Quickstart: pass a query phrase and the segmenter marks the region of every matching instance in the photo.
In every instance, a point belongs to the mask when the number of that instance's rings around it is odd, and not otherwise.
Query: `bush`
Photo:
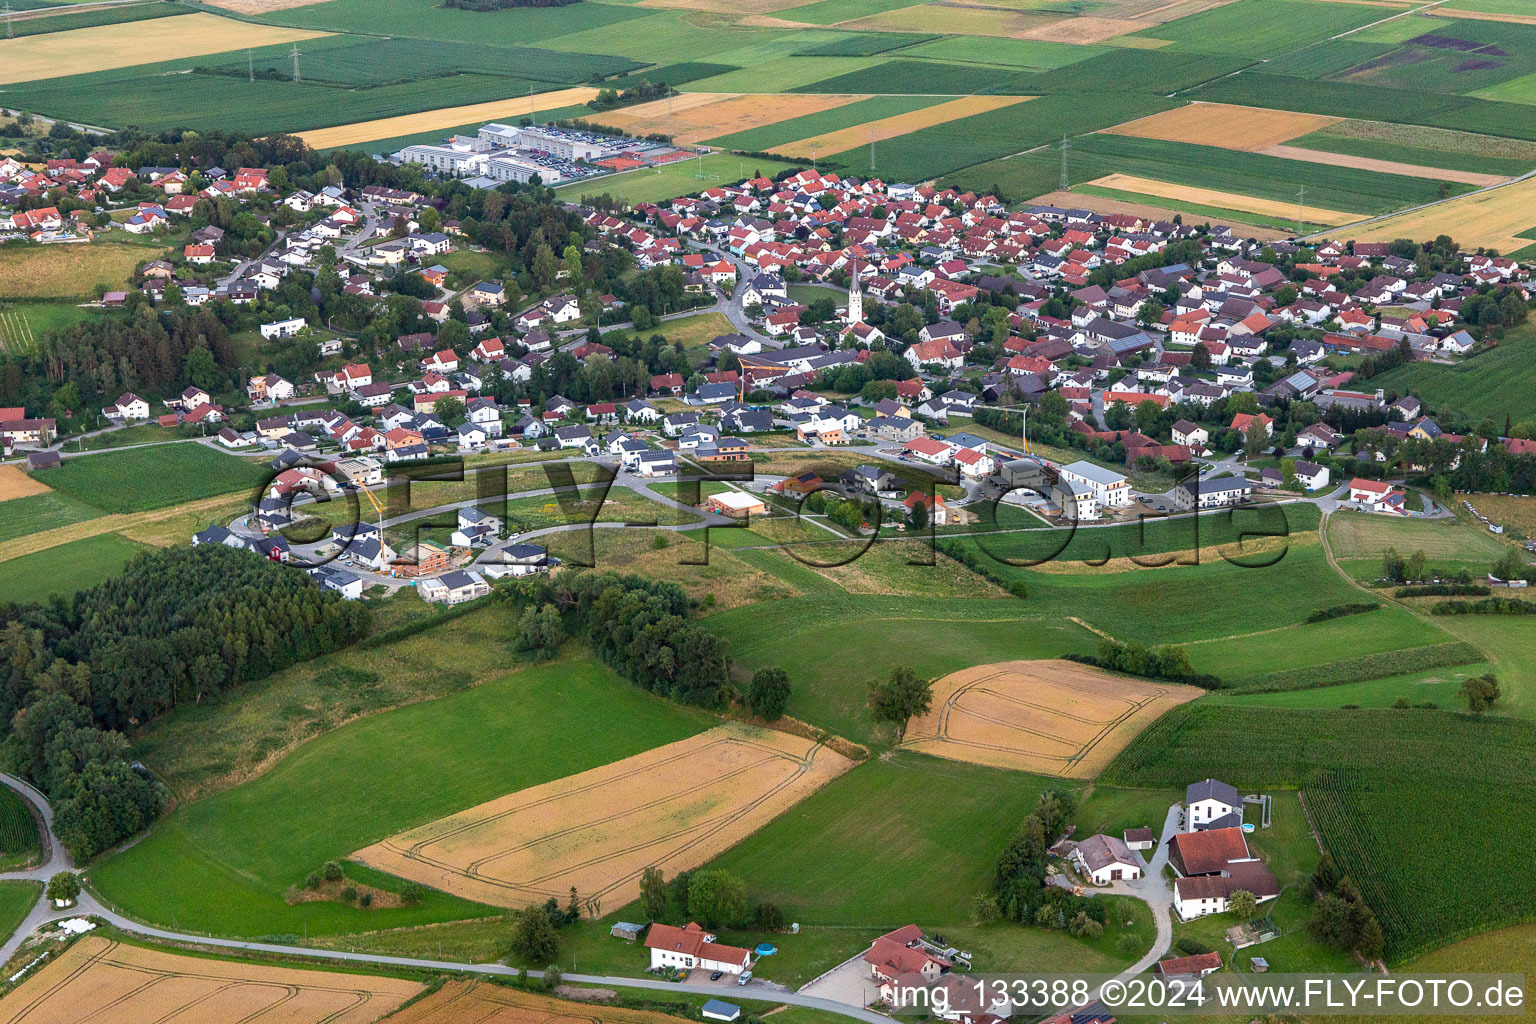
[[[767,721],[774,721],[784,715],[791,695],[791,687],[787,673],[781,667],[766,667],[756,670],[745,699],[752,712]]]
[[[1227,684],[1218,676],[1196,672],[1183,648],[1176,645],[1166,645],[1150,648],[1136,642],[1127,643],[1106,639],[1099,643],[1097,656],[1063,654],[1063,658],[1107,669],[1145,677],[1181,682],[1209,690],[1224,689]]]
[[[407,905],[413,905],[421,903],[426,897],[426,888],[418,883],[413,882],[405,884],[400,893],[400,900]]]
[[[1304,620],[1304,624],[1313,624],[1351,615],[1365,613],[1379,609],[1382,605],[1372,602],[1360,602],[1340,605],[1318,610],[1312,613]]]
[[[1432,585],[1410,586],[1397,588],[1393,595],[1398,598],[1437,596],[1486,596],[1491,594],[1491,588],[1482,584],[1430,584]]]
[[[314,891],[319,889],[322,880],[319,872],[311,872],[306,876],[305,883],[306,890]]]
[[[1174,942],[1174,946],[1178,951],[1187,956],[1200,955],[1214,951],[1212,947],[1192,937],[1183,937]]]
[[[343,902],[348,905],[352,905],[356,903],[359,895],[357,889],[353,886],[348,885],[340,890],[340,897]]]
[[[358,896],[358,904],[360,908],[365,909],[370,908],[373,902],[373,894],[369,892],[364,892]]]
[[[1491,597],[1478,601],[1445,601],[1436,603],[1430,610],[1434,615],[1525,615],[1536,614],[1536,603],[1512,598]]]
[[[330,882],[337,882],[342,880],[344,876],[343,869],[339,862],[333,861],[328,861],[324,865],[322,869],[324,880]]]

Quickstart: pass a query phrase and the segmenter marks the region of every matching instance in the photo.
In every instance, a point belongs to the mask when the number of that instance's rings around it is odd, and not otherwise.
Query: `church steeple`
[[[847,301],[846,322],[850,325],[859,323],[862,319],[862,293],[860,283],[860,272],[856,261],[854,260]]]

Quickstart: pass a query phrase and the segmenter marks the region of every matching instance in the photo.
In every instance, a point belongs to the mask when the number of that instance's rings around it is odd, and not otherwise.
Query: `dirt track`
[[[610,910],[638,897],[642,869],[653,865],[670,874],[705,863],[852,766],[848,759],[809,739],[731,722],[698,735],[620,761],[499,798],[379,842],[352,855],[366,865],[491,905],[515,907],[566,896],[573,885],[582,898],[598,896]]]
[[[934,709],[910,724],[904,746],[927,754],[991,766],[1073,778],[1092,778],[1138,733],[1168,709],[1202,694],[1198,688],[1116,675],[1068,660],[1013,661],[974,667],[944,677],[934,684]]]

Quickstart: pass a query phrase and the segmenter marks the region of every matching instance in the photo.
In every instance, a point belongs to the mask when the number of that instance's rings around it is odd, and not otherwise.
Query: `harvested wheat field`
[[[843,152],[873,141],[882,141],[961,118],[1002,108],[1034,98],[1023,96],[971,96],[940,103],[932,106],[774,147],[767,152],[777,155],[806,158]]]
[[[1099,43],[1112,38],[1147,28],[1149,22],[1127,19],[1086,16],[1080,16],[1042,25],[1020,33],[1019,38],[1070,43],[1086,45]]]
[[[1380,159],[1366,158],[1284,145],[1276,145],[1259,150],[1260,154],[1301,161],[1406,176],[1463,183],[1483,187],[1498,184],[1508,179],[1499,175],[1430,167]]]
[[[578,86],[524,97],[451,107],[302,132],[297,135],[313,148],[326,149],[455,127],[477,121],[484,122],[522,117],[532,110],[543,111],[586,103],[597,96],[598,89],[588,86]]]
[[[658,1012],[578,1003],[474,981],[452,981],[436,992],[390,1017],[382,1024],[679,1024],[679,1018]]]
[[[1218,103],[1196,102],[1106,129],[1103,133],[1167,141],[1197,144],[1251,152],[1260,151],[1336,123],[1343,118]]]
[[[874,15],[838,23],[837,28],[864,31],[924,32],[1017,38],[1039,38],[1033,32],[1053,29],[1065,20],[1053,14],[978,5],[967,5],[941,0],[897,9]]]
[[[371,1024],[423,990],[422,984],[398,979],[248,964],[180,955],[92,937],[83,938],[0,1001],[0,1024],[284,1024]]]
[[[1087,184],[1145,195],[1279,218],[1282,222],[1294,220],[1298,211],[1295,204],[1257,198],[1235,193],[1182,185],[1129,175],[1115,173],[1093,180]],[[1307,206],[1304,211],[1306,221],[1332,226],[1352,223],[1363,219],[1363,214],[1345,212]]]
[[[910,723],[904,747],[950,759],[1036,773],[1077,778],[1093,778],[1138,733],[1168,709],[1201,695],[1199,688],[1116,675],[1068,660],[1013,661],[975,667],[946,676],[934,683],[934,709]]]
[[[594,116],[594,120],[637,136],[664,132],[680,142],[696,142],[816,113],[868,98],[864,95],[836,94],[746,94],[690,93],[668,100],[659,100],[630,107],[620,112]]]
[[[1427,13],[1431,16],[1455,19],[1483,20],[1517,24],[1536,25],[1536,14],[1519,14],[1470,10],[1448,7],[1433,9]]]
[[[49,492],[51,488],[24,472],[15,465],[0,466],[0,502]]]
[[[1418,210],[1377,220],[1350,233],[1350,237],[1362,241],[1389,241],[1402,237],[1429,238],[1444,233],[1456,239],[1465,248],[1486,247],[1508,252],[1530,244],[1529,240],[1516,237],[1531,226],[1532,214],[1536,207],[1536,178],[1522,181],[1461,197]]]
[[[224,52],[238,48],[263,46],[316,38],[329,33],[247,23],[204,13],[160,19],[153,31],[153,45],[146,45],[146,29],[138,23],[113,24],[0,40],[0,85],[99,71],[145,63]]]
[[[582,897],[599,897],[612,908],[638,898],[642,869],[655,865],[669,875],[701,864],[755,831],[848,768],[853,763],[814,740],[730,722],[693,737],[586,772],[512,794],[392,837],[354,854],[353,858],[371,867],[488,904],[511,907],[564,897],[573,886]]]

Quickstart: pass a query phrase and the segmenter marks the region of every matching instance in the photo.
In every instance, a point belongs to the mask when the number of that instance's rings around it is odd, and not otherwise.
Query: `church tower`
[[[863,310],[859,268],[855,260],[851,276],[847,302],[846,323],[850,325],[859,323],[862,319]]]

